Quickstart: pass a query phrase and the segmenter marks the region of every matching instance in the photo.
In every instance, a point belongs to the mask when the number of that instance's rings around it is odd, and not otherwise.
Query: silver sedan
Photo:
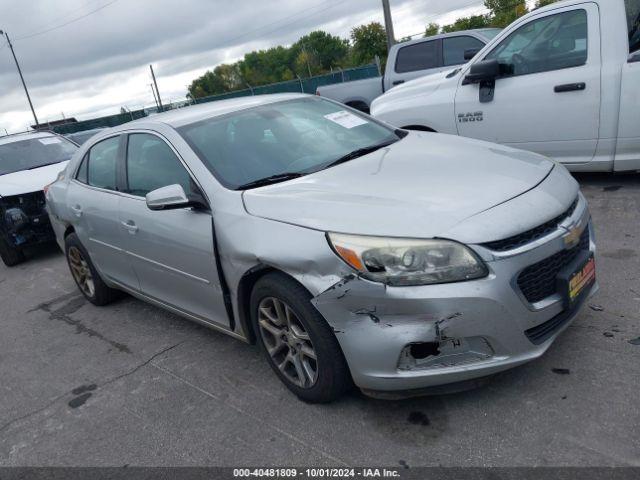
[[[593,231],[585,198],[564,166],[539,155],[461,137],[397,130],[349,108],[319,97],[285,94],[227,100],[166,113],[101,132],[81,147],[58,180],[47,188],[48,209],[59,244],[65,250],[71,273],[83,295],[95,305],[107,305],[122,291],[250,343],[257,342],[277,376],[304,401],[325,402],[338,398],[352,383],[370,395],[419,394],[442,385],[460,385],[524,363],[542,355],[596,289]]]

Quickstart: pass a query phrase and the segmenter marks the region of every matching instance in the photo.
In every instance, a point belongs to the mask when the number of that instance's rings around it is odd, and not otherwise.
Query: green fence
[[[71,123],[54,127],[53,129],[56,133],[64,135],[97,128],[106,128],[120,125],[127,122],[147,116],[146,110],[136,110],[130,112],[124,113]]]
[[[328,74],[266,85],[195,99],[196,104],[246,96],[279,93],[305,93],[314,94],[318,87],[326,85],[364,79],[379,76],[379,70],[377,64],[371,64],[365,66],[338,71]],[[134,111],[57,126],[52,129],[56,132],[64,135],[97,128],[104,128],[116,126],[137,119],[145,117],[149,114],[144,109]],[[166,105],[165,110],[174,109],[175,105]]]
[[[294,80],[249,88],[232,92],[199,98],[195,100],[196,104],[244,96],[279,93],[303,93],[314,94],[318,87],[326,85],[370,78],[379,76],[378,66],[374,64],[361,67],[338,71],[328,74],[321,75],[308,78]]]

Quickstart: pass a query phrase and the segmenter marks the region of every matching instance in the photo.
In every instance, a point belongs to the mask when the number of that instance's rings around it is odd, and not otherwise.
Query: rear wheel
[[[12,267],[17,265],[25,260],[25,256],[22,250],[19,249],[10,245],[5,239],[0,237],[0,257],[5,265],[8,267]]]
[[[71,233],[65,239],[65,253],[70,270],[76,284],[83,295],[86,299],[95,305],[100,306],[110,303],[120,296],[120,292],[107,286],[103,281],[92,263],[88,253],[79,240],[75,233]]]
[[[302,400],[312,403],[324,403],[338,399],[350,385],[350,375],[340,347],[331,329],[322,316],[310,303],[311,296],[307,290],[292,279],[281,273],[271,273],[261,278],[256,284],[251,295],[251,306],[252,320],[257,339],[273,370],[287,387]]]

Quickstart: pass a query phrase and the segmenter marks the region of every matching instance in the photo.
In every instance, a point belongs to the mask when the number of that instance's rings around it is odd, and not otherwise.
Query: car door
[[[120,197],[117,186],[117,160],[122,153],[121,136],[113,136],[97,143],[88,150],[68,187],[67,201],[76,234],[89,253],[93,262],[103,276],[137,291],[139,287],[137,279],[123,251],[121,230],[119,226],[119,209]]]
[[[455,113],[459,135],[496,142],[548,155],[564,163],[586,163],[593,159],[598,142],[600,105],[601,67],[599,17],[598,7],[591,2],[575,6],[560,8],[539,14],[516,28],[481,59],[475,61],[495,59],[513,72],[496,80],[493,96],[480,102],[480,87],[476,84],[465,84],[463,74],[455,98]]]
[[[228,327],[228,321],[214,255],[213,225],[211,212],[189,208],[172,210],[152,211],[146,206],[145,195],[150,191],[169,185],[180,184],[188,194],[199,189],[191,175],[174,150],[162,137],[151,133],[128,133],[125,160],[126,191],[121,200],[119,229],[125,237],[125,248],[131,264],[139,279],[141,291],[146,296],[204,320]]]

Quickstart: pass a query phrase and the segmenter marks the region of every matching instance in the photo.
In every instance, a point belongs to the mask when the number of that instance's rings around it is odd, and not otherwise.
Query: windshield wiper
[[[273,175],[246,183],[236,187],[236,190],[244,190],[269,185],[280,182],[297,178],[306,175],[298,172],[286,172]]]
[[[394,143],[399,140],[392,140],[386,142],[357,149],[350,152],[346,154],[334,161],[326,165],[324,169],[332,167],[349,161],[373,152],[390,145]]]

